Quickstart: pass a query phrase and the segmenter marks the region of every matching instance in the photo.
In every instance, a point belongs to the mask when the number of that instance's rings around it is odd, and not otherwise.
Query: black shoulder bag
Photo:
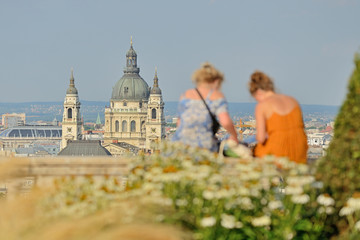
[[[215,135],[219,129],[220,127],[220,125],[216,118],[216,117],[210,110],[204,99],[197,88],[195,88],[195,89],[201,98],[205,105],[211,117],[212,121],[212,129],[214,137],[215,137]]]

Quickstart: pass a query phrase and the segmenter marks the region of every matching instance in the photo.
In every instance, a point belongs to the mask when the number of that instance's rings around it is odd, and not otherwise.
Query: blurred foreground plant
[[[300,165],[283,158],[266,157],[262,159],[255,158],[243,159],[219,159],[217,155],[205,150],[185,146],[178,143],[164,142],[159,148],[159,152],[150,156],[141,155],[132,162],[126,185],[117,177],[69,177],[56,179],[51,189],[34,189],[30,195],[13,201],[0,200],[0,210],[2,214],[0,221],[0,239],[90,239],[138,239],[239,239],[329,239],[332,226],[327,223],[336,214],[347,222],[346,239],[358,239],[360,227],[360,201],[359,194],[355,193],[346,200],[337,214],[338,201],[323,190],[324,183],[316,181],[307,165]],[[148,234],[140,236],[140,228],[148,229]]]
[[[320,160],[317,168],[316,177],[324,183],[324,191],[330,194],[335,200],[335,214],[328,220],[327,224],[333,226],[334,230],[333,235],[339,234],[341,238],[348,239],[347,232],[352,232],[353,226],[349,220],[340,213],[346,202],[355,193],[360,191],[360,114],[360,54],[357,53],[354,60],[355,68],[348,84],[348,91],[346,99],[343,104],[335,121],[334,136],[324,158]]]
[[[143,160],[135,163],[132,172],[129,176],[126,191],[123,197],[136,197],[146,199],[150,202],[158,204],[162,209],[171,209],[158,218],[163,222],[180,225],[194,232],[194,238],[199,239],[319,239],[324,238],[323,231],[325,227],[324,223],[328,216],[334,213],[334,200],[322,201],[324,199],[333,199],[329,196],[320,195],[321,183],[315,182],[315,178],[309,173],[308,166],[296,164],[283,158],[243,159],[226,164],[218,160],[217,156],[205,150],[193,148],[176,143],[163,143],[160,149],[160,154],[153,155],[149,161]]]

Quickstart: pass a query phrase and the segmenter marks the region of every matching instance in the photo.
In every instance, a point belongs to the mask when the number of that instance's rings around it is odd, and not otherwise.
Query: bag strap
[[[198,94],[201,98],[205,105],[211,117],[214,122],[218,122],[216,118],[213,113],[212,113],[210,109],[206,103],[203,97],[197,88],[194,89],[196,90]]]

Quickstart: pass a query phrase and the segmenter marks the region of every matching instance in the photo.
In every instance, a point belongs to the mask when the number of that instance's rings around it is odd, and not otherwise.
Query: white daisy
[[[221,216],[221,226],[223,226],[225,228],[230,229],[234,228],[236,224],[236,220],[234,216],[233,215],[223,214]]]
[[[335,204],[335,200],[332,198],[327,194],[322,194],[318,196],[317,201],[320,204],[324,206],[333,206]]]
[[[301,195],[293,195],[291,198],[292,202],[296,204],[305,204],[309,202],[310,198],[307,194],[303,194]]]
[[[252,225],[256,227],[269,226],[271,224],[271,220],[269,216],[264,215],[264,216],[256,218],[253,218],[251,221]]]
[[[211,227],[215,225],[216,223],[216,219],[213,217],[204,217],[206,218],[202,218],[200,222],[200,225],[203,227]]]
[[[342,207],[339,213],[339,216],[345,216],[350,215],[354,213],[354,209],[348,206],[344,206],[343,209]]]

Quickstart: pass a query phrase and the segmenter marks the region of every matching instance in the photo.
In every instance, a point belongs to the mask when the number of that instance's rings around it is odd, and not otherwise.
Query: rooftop
[[[73,140],[75,141],[70,141],[68,142],[66,147],[60,151],[58,155],[61,156],[111,156],[111,154],[107,149],[102,146],[100,141],[96,140]]]

